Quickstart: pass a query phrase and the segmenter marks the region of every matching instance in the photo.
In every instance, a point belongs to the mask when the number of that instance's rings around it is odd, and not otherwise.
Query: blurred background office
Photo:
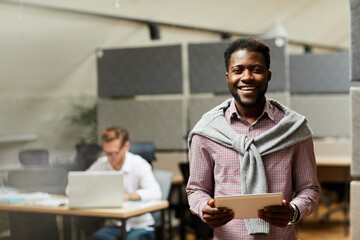
[[[271,48],[273,78],[269,85],[268,97],[276,99],[307,117],[314,132],[316,154],[319,161],[319,178],[324,182],[323,210],[313,219],[331,226],[331,219],[337,220],[337,239],[350,239],[350,231],[354,239],[360,234],[359,230],[348,228],[359,224],[360,213],[349,216],[349,200],[352,193],[359,199],[359,185],[355,182],[354,191],[350,191],[350,181],[360,175],[360,150],[357,144],[360,127],[356,123],[359,89],[360,72],[356,44],[360,34],[359,1],[355,0],[344,1],[330,0],[305,1],[285,0],[261,1],[227,0],[223,1],[205,0],[166,1],[162,0],[118,0],[88,1],[1,0],[0,5],[0,158],[1,176],[5,176],[7,171],[24,167],[24,163],[19,160],[20,152],[27,150],[45,151],[47,165],[79,170],[85,169],[100,153],[98,133],[106,126],[121,125],[128,129],[134,142],[149,142],[155,145],[155,159],[152,163],[153,168],[168,170],[180,176],[180,182],[185,183],[178,164],[187,162],[186,135],[206,110],[229,97],[222,54],[229,40],[239,37],[256,36],[267,42]],[[336,202],[337,215],[322,218],[322,213],[329,212],[332,202]],[[173,191],[173,205],[178,204],[178,192]],[[302,239],[312,239],[303,235]],[[176,219],[173,223],[176,229]]]

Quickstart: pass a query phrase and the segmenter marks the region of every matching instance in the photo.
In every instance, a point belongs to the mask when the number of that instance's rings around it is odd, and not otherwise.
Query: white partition
[[[358,240],[360,236],[360,203],[359,205],[360,199],[360,181],[353,181],[351,182],[350,193],[350,210],[351,208],[350,215],[350,232],[351,240]]]
[[[346,138],[350,137],[350,98],[349,94],[324,94],[318,95],[312,94],[304,95],[291,95],[291,108],[306,117],[315,137],[342,137]]]
[[[360,175],[360,120],[360,88],[351,87],[350,91],[351,101],[351,113],[352,113],[351,117],[352,129],[351,133],[352,145],[352,153],[351,174],[354,175]]]

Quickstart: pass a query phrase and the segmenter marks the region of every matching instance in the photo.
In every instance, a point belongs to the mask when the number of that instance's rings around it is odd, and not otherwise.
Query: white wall
[[[161,27],[161,40],[151,41],[147,26],[141,24],[104,18],[24,6],[19,20],[19,5],[0,4],[0,52],[0,65],[2,69],[0,73],[1,84],[0,89],[0,111],[2,112],[0,120],[0,137],[27,134],[38,134],[38,139],[34,141],[23,141],[12,143],[0,143],[0,164],[11,164],[17,162],[17,155],[19,150],[27,148],[46,148],[50,150],[50,155],[52,162],[64,155],[74,155],[75,145],[84,130],[77,127],[68,127],[66,119],[71,113],[73,103],[91,106],[97,101],[97,78],[95,53],[97,48],[118,48],[136,46],[148,46],[187,42],[188,41],[214,41],[219,39],[219,35],[201,32],[165,27]]]

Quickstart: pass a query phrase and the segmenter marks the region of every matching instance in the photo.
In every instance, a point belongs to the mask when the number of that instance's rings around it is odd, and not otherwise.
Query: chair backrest
[[[129,152],[139,155],[149,162],[151,165],[153,160],[154,162],[156,159],[155,154],[155,150],[156,148],[154,143],[150,142],[131,142]]]
[[[76,145],[76,153],[75,164],[77,165],[76,169],[70,169],[73,170],[78,170],[76,171],[86,170],[91,164],[97,160],[100,155],[102,151],[102,147],[100,145],[96,144],[80,144]]]
[[[190,173],[189,166],[189,162],[180,162],[179,165],[180,170],[184,179],[185,186],[186,184],[187,186],[187,184],[189,177]]]
[[[23,150],[19,152],[19,160],[21,164],[21,165],[26,166],[45,166],[45,167],[50,165],[49,162],[49,151],[45,149],[29,149],[27,150]]]
[[[169,200],[172,183],[172,179],[173,173],[169,171],[163,170],[154,169],[153,172],[155,178],[159,184],[162,192],[162,196],[161,200]],[[162,212],[160,211],[156,211],[151,213],[155,221],[154,225],[155,229],[161,226],[163,226],[162,219]]]
[[[52,194],[64,194],[66,185],[67,177],[67,170],[60,168],[22,168],[24,169],[19,169],[8,171],[6,185],[15,188],[21,192],[38,192],[36,191],[46,192]]]
[[[159,184],[162,192],[162,200],[168,200],[170,195],[170,192],[172,184],[172,179],[173,173],[169,171],[163,170],[154,169],[153,172],[155,178]]]

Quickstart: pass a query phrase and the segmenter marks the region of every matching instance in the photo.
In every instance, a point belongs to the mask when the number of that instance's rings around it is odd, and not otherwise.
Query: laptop
[[[69,199],[69,208],[107,208],[122,207],[124,202],[123,195],[124,192],[123,187],[123,174],[118,172],[112,171],[93,171],[89,172],[83,171],[71,171],[68,173]]]

